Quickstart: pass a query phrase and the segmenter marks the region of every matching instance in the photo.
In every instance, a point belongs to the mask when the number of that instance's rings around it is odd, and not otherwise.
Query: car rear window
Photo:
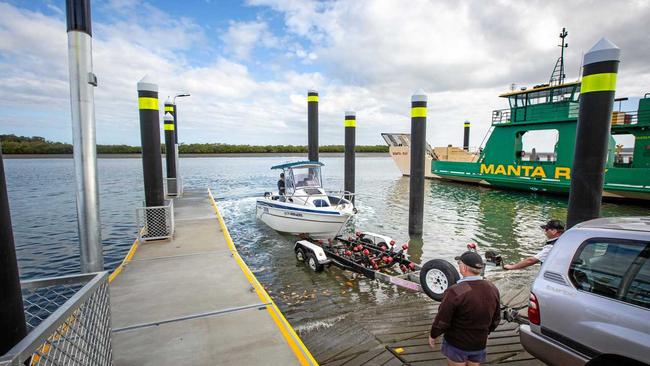
[[[580,290],[623,301],[646,308],[650,307],[650,266],[648,258],[650,254],[650,247],[647,242],[615,239],[598,238],[589,240],[582,244],[572,261],[569,272],[569,277],[574,285]]]

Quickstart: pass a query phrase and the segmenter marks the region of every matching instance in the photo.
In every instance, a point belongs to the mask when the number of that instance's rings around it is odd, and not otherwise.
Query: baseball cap
[[[462,254],[462,255],[455,257],[455,260],[459,260],[466,265],[473,268],[478,269],[482,269],[484,266],[483,260],[479,254],[473,251],[467,251]]]
[[[554,219],[550,220],[544,225],[541,225],[540,228],[545,229],[554,229],[563,231],[565,227],[562,221]]]

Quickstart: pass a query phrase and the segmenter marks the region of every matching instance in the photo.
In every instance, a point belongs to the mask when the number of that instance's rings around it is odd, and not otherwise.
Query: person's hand
[[[509,264],[505,264],[504,266],[503,264],[503,269],[507,270],[511,270],[513,269],[513,265]]]
[[[431,337],[429,334],[429,344],[432,349],[434,349],[436,344],[436,339]]]

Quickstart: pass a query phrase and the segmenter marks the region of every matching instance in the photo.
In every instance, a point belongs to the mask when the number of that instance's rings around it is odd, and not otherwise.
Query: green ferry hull
[[[508,169],[508,166],[503,166],[503,169],[495,168],[489,169],[490,165],[478,163],[432,161],[431,178],[480,185],[500,189],[514,190],[530,192],[568,195],[570,190],[570,179],[550,173],[554,170],[556,166],[528,165],[522,165]],[[650,201],[650,186],[644,185],[648,180],[648,169],[613,168],[606,169],[603,197],[613,199]],[[537,176],[533,177],[522,174],[523,167],[529,172],[534,172],[537,166],[545,171],[544,177]],[[485,174],[485,170],[495,173],[498,169],[498,174]],[[625,184],[617,183],[625,180]],[[519,177],[515,174],[519,172]]]

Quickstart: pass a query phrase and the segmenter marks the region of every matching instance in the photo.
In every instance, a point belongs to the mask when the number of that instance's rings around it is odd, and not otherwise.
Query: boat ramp
[[[438,303],[413,295],[398,304],[378,305],[371,316],[353,316],[330,328],[305,333],[303,342],[238,254],[211,193],[207,190],[191,190],[174,199],[175,232],[172,239],[135,243],[122,264],[112,275],[110,293],[113,333],[113,355],[116,365],[158,365],[181,364],[206,365],[232,364],[241,365],[318,365],[429,365],[442,364],[446,362],[438,347],[434,351],[429,348],[427,335]],[[538,364],[520,345],[516,324],[504,322],[489,338],[488,352],[491,362],[513,365]]]

